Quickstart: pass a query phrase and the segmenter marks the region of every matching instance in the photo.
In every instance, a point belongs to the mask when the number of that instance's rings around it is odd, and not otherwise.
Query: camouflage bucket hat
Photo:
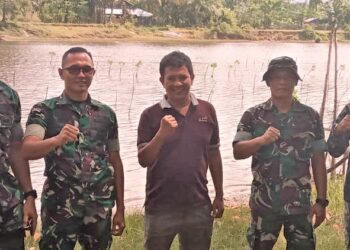
[[[298,74],[297,69],[298,69],[295,61],[291,58],[287,56],[282,56],[272,59],[269,64],[267,70],[264,74],[263,77],[263,81],[266,81],[270,72],[273,70],[278,69],[288,69],[292,71],[294,73],[298,80],[302,80]]]

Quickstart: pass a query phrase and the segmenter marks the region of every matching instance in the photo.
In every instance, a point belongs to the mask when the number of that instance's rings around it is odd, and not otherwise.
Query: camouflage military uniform
[[[350,104],[347,104],[343,109],[336,119],[335,123],[334,123],[329,137],[327,142],[328,146],[329,153],[334,157],[338,157],[345,153],[346,150],[349,146],[350,135],[350,131],[348,131],[344,134],[339,135],[335,135],[334,132],[335,127],[340,123],[345,116],[350,114]],[[350,249],[350,193],[350,161],[348,161],[348,166],[347,170],[345,183],[344,188],[344,196],[345,204],[344,219],[345,235],[346,245],[347,249]]]
[[[109,249],[111,242],[111,210],[114,205],[115,198],[114,181],[114,170],[108,159],[108,151],[119,151],[117,122],[115,113],[107,106],[90,98],[83,102],[74,102],[63,93],[60,97],[47,100],[35,105],[32,109],[28,118],[25,136],[34,135],[45,140],[58,134],[66,123],[77,126],[80,131],[79,140],[75,142],[69,142],[46,155],[45,160],[46,165],[45,172],[47,178],[43,188],[41,217],[43,227],[42,232],[43,236],[40,245],[40,249],[73,249],[77,239],[87,249]]]
[[[272,126],[280,130],[281,136],[276,142],[263,147],[252,156],[252,166],[253,180],[251,189],[250,206],[252,213],[252,221],[247,236],[251,249],[258,244],[261,249],[271,249],[278,237],[282,224],[284,224],[285,235],[288,242],[288,247],[295,249],[314,249],[313,229],[309,219],[311,186],[310,181],[310,159],[314,153],[326,151],[326,144],[324,140],[324,130],[318,114],[313,109],[294,100],[291,109],[288,113],[279,113],[276,107],[269,100],[252,108],[245,112],[238,126],[237,133],[233,143],[245,140],[249,140],[263,135],[268,128]]]
[[[23,135],[23,131],[20,124],[21,116],[21,110],[19,98],[16,92],[3,82],[0,81],[0,236],[6,236],[8,233],[17,231],[22,229],[23,203],[22,194],[17,181],[14,176],[10,172],[10,165],[8,157],[8,152],[11,141],[21,141]],[[22,237],[14,241],[10,245],[9,238],[6,239],[9,241],[0,243],[0,249],[22,249],[23,245],[23,234],[20,234]],[[22,245],[15,248],[13,244],[15,241],[17,245]],[[8,247],[3,245],[8,243]]]

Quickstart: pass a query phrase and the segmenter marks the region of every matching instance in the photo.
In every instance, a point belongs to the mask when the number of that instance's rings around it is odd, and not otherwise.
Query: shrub
[[[219,25],[212,29],[212,34],[217,34],[217,37],[220,38],[239,39],[243,39],[244,37],[242,30],[238,27],[234,25],[231,25],[225,22],[221,22]]]
[[[316,37],[316,33],[312,26],[310,25],[305,25],[303,30],[300,32],[299,33],[299,38],[302,40],[314,40]]]
[[[346,40],[350,40],[350,25],[348,24],[346,24],[343,29],[344,31],[344,37]]]

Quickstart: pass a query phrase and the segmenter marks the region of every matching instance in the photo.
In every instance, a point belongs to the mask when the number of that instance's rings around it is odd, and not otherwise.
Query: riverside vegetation
[[[330,204],[327,210],[327,218],[321,226],[315,230],[318,250],[327,250],[332,249],[336,250],[344,249],[343,222],[343,176],[329,180],[328,195]],[[216,250],[238,250],[247,249],[247,245],[245,235],[250,219],[250,213],[246,203],[241,205],[232,207],[226,207],[223,218],[215,221],[211,249]],[[141,212],[135,212],[127,215],[126,222],[127,226],[122,237],[114,237],[113,243],[111,249],[132,250],[143,249],[143,216]],[[33,237],[27,237],[26,244],[27,249],[32,250],[38,249],[38,242],[40,238],[40,232]],[[274,249],[279,250],[285,249],[285,242],[284,238],[280,236],[278,241]],[[172,250],[178,249],[177,241],[175,239]],[[76,246],[76,250],[81,250],[80,246]]]
[[[143,39],[163,37],[186,39],[225,39],[266,40],[310,40],[321,41],[329,39],[326,30],[329,30],[336,21],[340,41],[350,39],[350,0],[336,0],[330,1],[312,0],[308,1],[264,0],[183,0],[179,1],[167,0],[158,1],[150,0],[69,0],[0,0],[0,39],[7,40],[14,40],[11,36],[19,37],[23,39],[37,38],[78,39],[89,39],[95,37],[102,39]],[[133,17],[126,10],[117,18],[105,14],[106,8],[141,8],[153,14],[151,21]],[[153,26],[144,27],[143,22]],[[309,18],[309,24],[304,23]],[[64,23],[63,28],[57,28]],[[89,26],[94,28],[89,32]],[[46,24],[51,23],[50,29]]]
[[[157,43],[158,42],[180,42],[184,41],[188,43],[215,42],[222,42],[234,40],[237,41],[244,41],[248,40],[253,41],[318,41],[316,42],[328,41],[330,33],[326,30],[315,30],[315,28],[309,25],[300,30],[251,29],[239,30],[239,33],[219,33],[212,29],[204,27],[202,28],[179,28],[171,26],[166,26],[162,27],[156,26],[146,27],[142,26],[138,26],[132,23],[120,24],[73,24],[51,23],[25,22],[15,22],[17,23],[8,24],[6,28],[0,28],[0,40],[9,41],[49,41],[98,42],[131,41],[137,41]],[[342,30],[338,32],[338,40],[345,42],[350,41],[350,31]]]

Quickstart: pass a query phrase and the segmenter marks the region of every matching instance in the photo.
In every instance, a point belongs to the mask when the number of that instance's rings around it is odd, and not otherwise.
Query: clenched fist
[[[61,146],[67,143],[68,142],[72,142],[77,140],[78,138],[79,130],[80,129],[75,126],[68,124],[66,124],[61,130],[59,134],[55,136],[58,145]]]
[[[261,137],[262,141],[263,141],[263,145],[268,145],[272,143],[273,143],[280,138],[280,131],[277,129],[271,126],[270,126]]]
[[[173,134],[178,126],[178,124],[175,118],[171,115],[166,115],[162,118],[159,131],[160,136],[164,137],[162,138],[167,138]]]

